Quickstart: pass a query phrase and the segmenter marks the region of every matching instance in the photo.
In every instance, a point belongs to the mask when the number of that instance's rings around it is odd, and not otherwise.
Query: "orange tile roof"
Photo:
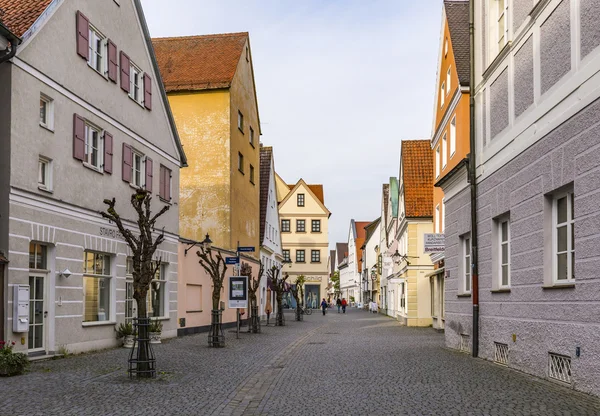
[[[405,211],[407,217],[433,217],[433,157],[430,140],[408,140],[402,142],[401,154],[402,162]]]
[[[309,184],[308,186],[310,189],[320,201],[323,205],[324,203],[324,196],[323,185],[319,184]],[[293,189],[296,185],[289,185],[288,183],[289,190]]]
[[[0,13],[0,21],[17,36],[21,37],[40,16],[51,2],[53,0],[0,0],[0,8],[4,13]]]
[[[153,38],[153,45],[164,85],[167,92],[180,91],[191,91],[212,89],[229,88],[236,71],[238,63],[249,35],[247,32],[196,36],[161,38]]]

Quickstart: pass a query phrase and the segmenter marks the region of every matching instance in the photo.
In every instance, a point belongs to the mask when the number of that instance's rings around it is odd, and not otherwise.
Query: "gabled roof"
[[[53,0],[0,0],[0,8],[4,13],[0,14],[0,18],[5,26],[18,37],[22,37],[23,35],[43,13],[44,11]]]
[[[362,271],[362,253],[361,249],[364,244],[366,237],[366,232],[365,228],[371,223],[368,221],[361,221],[355,222],[356,230],[356,240],[355,244],[358,263],[358,270],[360,274]]]
[[[266,215],[268,207],[269,186],[271,174],[272,147],[260,147],[260,242],[263,243],[265,232]]]
[[[179,37],[154,38],[153,42],[166,92],[183,91],[193,91],[213,89],[229,88],[234,76],[241,56],[249,36],[248,32]]]
[[[280,202],[280,206],[286,203],[296,189],[303,185],[307,188],[311,196],[316,199],[318,204],[327,212],[330,217],[331,213],[328,209],[324,204],[323,185],[308,185],[302,178],[294,185],[287,185],[290,191]]]
[[[374,233],[381,220],[381,216],[365,227],[366,233],[365,243],[367,243],[371,237]]]
[[[431,146],[429,140],[407,140],[402,142],[401,153],[401,164],[403,181],[404,199],[406,217],[432,217],[433,213],[433,158]]]
[[[459,81],[461,86],[469,86],[470,82],[470,49],[469,26],[469,2],[464,0],[445,0],[444,5],[447,22]]]
[[[323,185],[317,184],[307,184],[307,185],[319,200],[324,204],[324,198]],[[289,189],[292,190],[297,185],[288,185]]]
[[[337,263],[338,267],[339,265],[344,259],[348,254],[348,244],[346,243],[336,243],[336,255]]]

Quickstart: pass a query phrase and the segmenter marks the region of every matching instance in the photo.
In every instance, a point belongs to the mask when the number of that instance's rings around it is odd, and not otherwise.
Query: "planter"
[[[133,348],[134,344],[134,335],[125,335],[123,339],[123,347],[126,348]]]
[[[20,365],[17,364],[13,365],[4,367],[0,367],[0,376],[4,377],[11,376],[20,375],[24,373],[26,369],[25,365]]]
[[[151,344],[161,344],[161,332],[149,332],[149,339]]]

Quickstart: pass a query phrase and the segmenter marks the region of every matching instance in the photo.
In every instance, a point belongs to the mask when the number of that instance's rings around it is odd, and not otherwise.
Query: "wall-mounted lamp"
[[[61,272],[59,272],[59,276],[66,278],[70,277],[72,273],[67,267],[66,269]]]

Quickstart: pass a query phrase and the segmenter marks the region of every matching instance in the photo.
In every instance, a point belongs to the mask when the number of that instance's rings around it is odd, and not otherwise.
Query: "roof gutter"
[[[10,47],[0,52],[0,63],[5,62],[12,58],[16,55],[18,45],[21,43],[21,39],[8,30],[1,22],[0,24],[0,35],[4,36],[8,39],[10,43]]]

